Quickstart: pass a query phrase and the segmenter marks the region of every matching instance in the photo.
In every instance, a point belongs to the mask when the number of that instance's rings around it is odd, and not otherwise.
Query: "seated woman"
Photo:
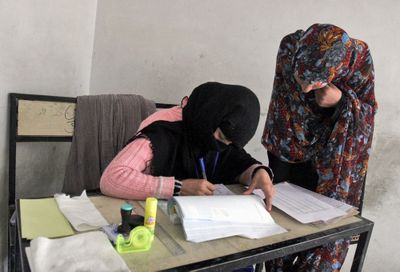
[[[266,197],[265,201],[267,210],[271,210],[273,189],[271,170],[250,156],[243,148],[253,136],[258,124],[260,113],[260,106],[256,95],[250,90],[242,86],[222,84],[210,81],[195,88],[189,98],[185,97],[180,106],[158,111],[143,121],[138,132],[111,162],[102,174],[100,185],[103,194],[119,198],[142,200],[149,196],[167,200],[174,195],[212,195],[218,183],[228,184],[239,183],[250,186],[244,194],[250,194],[256,188],[262,189]],[[204,161],[204,167],[200,164]]]

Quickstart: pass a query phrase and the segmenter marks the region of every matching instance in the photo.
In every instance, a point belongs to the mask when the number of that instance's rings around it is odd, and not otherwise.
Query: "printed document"
[[[330,223],[335,222],[342,218],[350,215],[354,215],[358,213],[356,208],[352,206],[334,199],[330,198],[286,182],[275,184],[275,194],[273,200],[273,206],[274,206],[291,216],[300,222],[305,224],[310,223]]]

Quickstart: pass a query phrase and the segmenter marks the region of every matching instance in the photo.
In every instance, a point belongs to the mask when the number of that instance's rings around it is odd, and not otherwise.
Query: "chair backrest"
[[[74,131],[74,126],[75,108],[77,99],[74,97],[67,97],[11,93],[9,94],[10,112],[9,151],[9,205],[13,206],[16,198],[27,197],[38,197],[43,196],[38,192],[34,181],[25,181],[23,185],[18,185],[17,168],[18,165],[18,174],[29,180],[28,171],[33,169],[36,174],[44,171],[50,174],[50,179],[60,179],[63,174],[57,176],[57,172],[61,167],[65,167],[65,162],[67,158]],[[161,103],[156,103],[156,108],[158,109],[171,107],[176,105]],[[36,169],[36,164],[40,164],[43,160],[44,167],[48,170],[40,170]],[[48,190],[61,187],[52,185],[46,186]],[[59,166],[46,166],[49,163],[58,162]],[[24,159],[28,161],[25,164],[20,162],[19,159]],[[32,188],[27,188],[23,187],[29,182]],[[29,148],[25,148],[28,143],[32,143]],[[57,180],[58,184],[63,180]]]

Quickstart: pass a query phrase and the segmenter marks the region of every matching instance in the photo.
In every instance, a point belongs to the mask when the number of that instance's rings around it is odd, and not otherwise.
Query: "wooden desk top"
[[[185,251],[183,254],[174,256],[162,242],[156,237],[153,243],[151,250],[147,252],[127,254],[121,255],[129,267],[134,271],[157,271],[216,258],[281,242],[302,237],[335,228],[362,221],[362,219],[355,216],[343,219],[337,223],[326,225],[305,225],[298,222],[276,209],[273,209],[272,216],[277,223],[289,231],[285,233],[260,239],[250,239],[238,237],[232,237],[205,242],[199,243],[189,242],[185,240],[183,230],[181,225],[173,225],[169,220],[168,216],[160,209],[158,209],[156,222],[156,228],[160,223],[164,230],[168,232]],[[103,196],[90,197],[93,202],[109,223],[120,223],[120,206],[124,201],[122,200]],[[135,207],[140,205],[143,207],[143,202],[134,202]],[[141,212],[137,212],[142,215]]]

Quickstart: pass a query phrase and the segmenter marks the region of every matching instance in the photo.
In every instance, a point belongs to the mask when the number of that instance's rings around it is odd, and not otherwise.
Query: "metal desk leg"
[[[353,262],[351,269],[352,272],[361,272],[368,246],[372,231],[373,225],[372,225],[370,229],[368,231],[361,233],[359,239],[354,257]]]
[[[8,222],[8,271],[12,272],[17,271],[16,261],[17,257],[17,251],[16,247],[17,243],[17,234],[15,216],[15,212],[13,209],[9,209],[9,214],[10,214]]]
[[[255,266],[255,272],[260,272],[264,269],[263,268],[264,263],[257,263]]]

